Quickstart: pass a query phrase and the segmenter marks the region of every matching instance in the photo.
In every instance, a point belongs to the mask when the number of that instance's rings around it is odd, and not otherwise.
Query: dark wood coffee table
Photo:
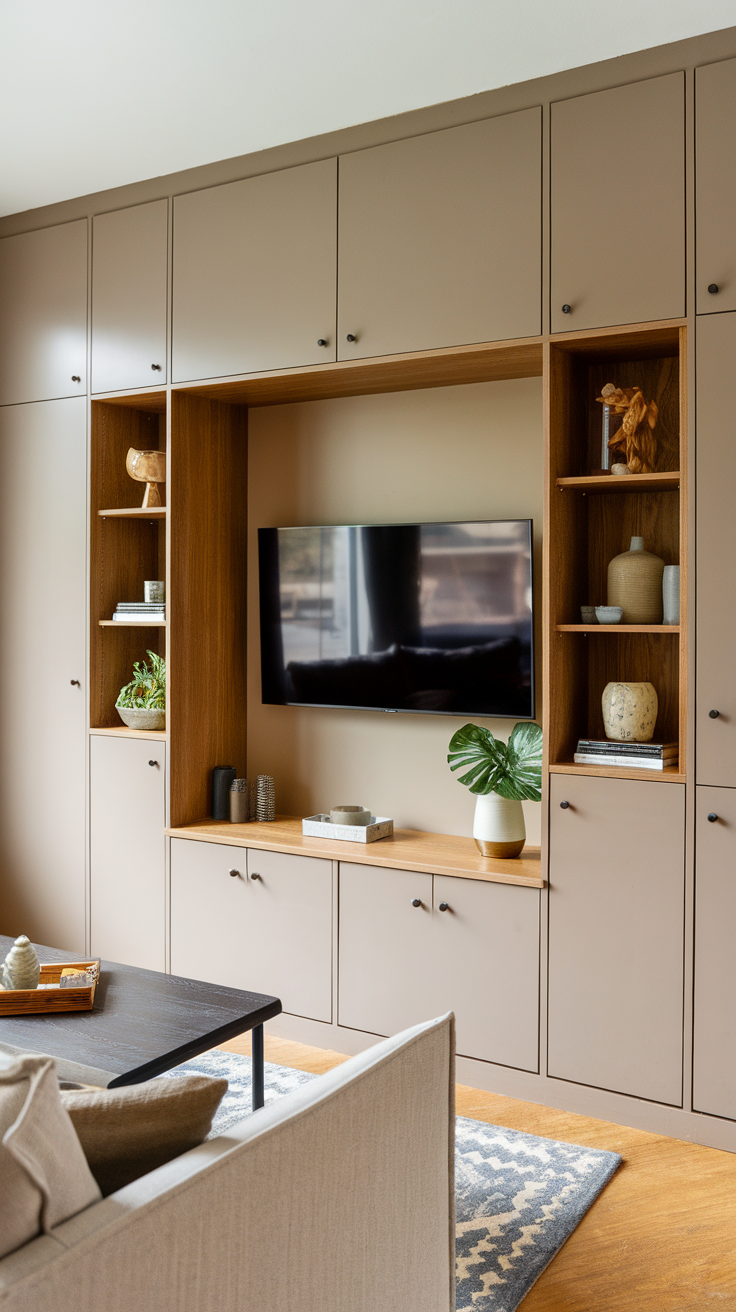
[[[282,1012],[279,998],[104,961],[92,1011],[0,1017],[0,1041],[18,1048],[32,1050],[115,1074],[106,1087],[118,1087],[145,1081],[245,1031],[252,1030],[253,1109],[264,1105],[263,1023]],[[41,962],[82,961],[86,956],[35,944]],[[14,939],[0,935],[0,962],[4,958]]]

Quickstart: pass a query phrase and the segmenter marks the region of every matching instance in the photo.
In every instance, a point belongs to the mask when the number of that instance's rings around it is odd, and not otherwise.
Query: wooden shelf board
[[[398,829],[392,837],[365,844],[302,836],[300,818],[279,816],[274,822],[237,824],[207,820],[195,824],[167,829],[166,833],[172,837],[251,848],[272,850],[362,864],[448,875],[456,877],[542,888],[547,884],[541,875],[540,848],[526,847],[520,859],[500,860],[481,857],[472,838]]]
[[[615,494],[664,490],[675,490],[680,487],[681,476],[679,471],[645,474],[634,474],[626,476],[604,475],[592,475],[556,478],[556,484],[559,489],[567,489],[585,492],[602,492]]]
[[[615,778],[627,778],[669,783],[686,783],[686,775],[680,771],[680,767],[666,768],[661,771],[650,769],[639,769],[628,767],[619,767],[595,765],[577,764],[570,762],[550,765],[550,773],[559,774],[576,774]]]
[[[166,627],[167,620],[127,620],[123,621],[105,620],[101,620],[97,623],[102,627],[120,628],[143,627]]]
[[[102,509],[98,511],[98,515],[103,518],[118,518],[152,520],[166,518],[167,510],[166,506],[158,507],[145,507]]]
[[[165,741],[168,735],[166,730],[135,730],[121,724],[120,727],[110,727],[90,728],[89,732],[91,736],[107,736]]]
[[[158,389],[152,390],[148,389],[134,390],[122,393],[106,393],[92,394],[92,404],[99,403],[113,404],[149,412],[162,414],[166,412],[167,391],[165,385]]]
[[[568,353],[589,355],[609,359],[655,358],[661,356],[674,356],[678,354],[680,329],[686,326],[686,319],[678,318],[667,320],[652,321],[646,324],[617,325],[603,328],[552,334],[549,339],[553,346],[562,348]]]
[[[556,624],[556,630],[560,632],[589,633],[593,634],[602,633],[614,633],[680,635],[680,625],[669,625],[603,624],[596,623],[591,625],[581,624]]]

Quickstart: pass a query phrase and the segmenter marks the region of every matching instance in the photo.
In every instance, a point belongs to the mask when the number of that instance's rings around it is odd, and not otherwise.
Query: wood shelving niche
[[[685,367],[686,363],[685,326],[676,323],[553,341],[549,348],[549,446],[546,565],[546,749],[550,771],[671,782],[684,781],[686,709],[687,524]],[[679,766],[661,771],[573,764],[578,738],[605,738],[600,699],[608,681],[650,681],[656,688],[660,705],[654,740],[679,743]],[[633,535],[643,536],[646,549],[662,557],[667,565],[681,565],[680,625],[592,625],[580,623],[581,604],[607,604],[607,563],[627,548]],[[647,400],[655,399],[659,407],[657,472],[620,477],[593,473],[601,464],[601,408],[594,400],[608,381],[620,387],[640,386]]]

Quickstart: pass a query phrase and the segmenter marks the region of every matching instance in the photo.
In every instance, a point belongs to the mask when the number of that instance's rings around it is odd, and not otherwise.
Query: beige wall
[[[249,664],[248,777],[262,771],[275,776],[278,811],[305,816],[341,801],[364,803],[376,813],[393,816],[399,826],[470,835],[475,798],[454,778],[446,763],[447,743],[464,719],[442,716],[264,706],[260,702],[260,677],[256,531],[259,526],[467,519],[534,518],[537,622],[541,617],[541,546],[543,489],[542,379],[520,380],[252,409],[249,418]],[[540,842],[540,805],[525,804],[529,842]],[[481,720],[505,739],[513,722]],[[541,711],[541,689],[537,685],[537,705]]]

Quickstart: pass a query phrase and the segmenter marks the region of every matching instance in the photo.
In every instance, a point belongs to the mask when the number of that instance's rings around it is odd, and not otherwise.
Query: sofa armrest
[[[454,1307],[454,1026],[451,1014],[391,1038],[244,1120],[224,1137],[206,1142],[57,1227],[52,1235],[65,1251],[22,1278],[2,1288],[3,1262],[0,1266],[0,1307],[5,1312],[33,1312],[45,1301],[61,1312],[223,1312],[388,1312],[446,1312]]]

